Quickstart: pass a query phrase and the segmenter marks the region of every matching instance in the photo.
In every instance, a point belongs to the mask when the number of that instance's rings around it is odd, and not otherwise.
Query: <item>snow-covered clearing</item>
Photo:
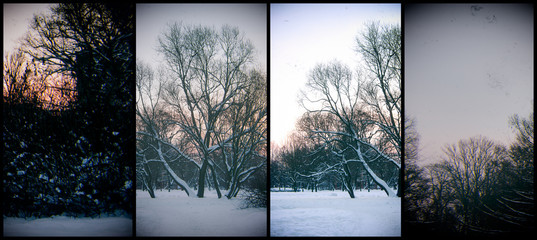
[[[159,190],[155,191],[156,198],[152,200],[147,192],[136,190],[136,236],[267,236],[267,212],[266,208],[253,208],[241,209],[241,200],[237,198],[229,199],[226,198],[218,199],[215,192],[211,192],[205,191],[205,198],[188,197],[184,191],[174,190],[170,192],[166,190],[162,191]]]
[[[351,199],[347,192],[338,191],[300,192],[271,192],[270,205],[270,236],[401,236],[401,198],[388,197],[384,191],[379,190],[363,191],[355,191],[356,199]]]
[[[132,236],[132,219],[124,217],[81,218],[74,218],[63,216],[55,216],[48,218],[43,218],[28,220],[21,218],[8,218],[4,217],[4,236]]]

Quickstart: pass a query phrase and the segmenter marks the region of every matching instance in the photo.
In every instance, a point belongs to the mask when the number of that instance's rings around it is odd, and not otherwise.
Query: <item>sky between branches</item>
[[[326,63],[332,60],[337,60],[347,65],[354,71],[359,66],[360,56],[353,50],[357,47],[355,39],[365,28],[366,23],[376,21],[382,24],[401,24],[401,11],[400,4],[271,4],[270,13],[270,54],[270,83],[271,90],[270,109],[271,141],[281,146],[285,143],[287,136],[294,130],[296,121],[305,111],[299,104],[298,99],[300,90],[305,88],[308,73],[317,63]]]

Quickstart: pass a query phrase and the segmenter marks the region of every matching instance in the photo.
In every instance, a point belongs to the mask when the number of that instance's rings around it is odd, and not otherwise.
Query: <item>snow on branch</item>
[[[362,157],[360,154],[360,160],[355,160],[362,163],[364,168],[367,172],[374,180],[375,182],[379,184],[388,195],[390,197],[395,197],[397,196],[396,192],[394,192],[392,188],[390,188],[386,182],[377,176]]]
[[[162,163],[167,171],[177,184],[183,188],[186,192],[189,197],[191,197],[195,196],[194,191],[194,190],[189,187],[187,183],[176,174],[166,161],[162,153],[161,148],[160,142],[159,140],[158,145],[157,151],[159,158],[160,158]]]
[[[347,133],[342,132],[328,131],[323,131],[317,130],[312,132],[317,133],[319,133],[335,135],[340,135],[349,137],[360,143],[365,145],[372,149],[388,161],[392,163],[399,169],[401,168],[401,164],[396,161],[382,152],[376,147],[369,143],[365,141],[360,139],[357,137]]]
[[[183,153],[183,152],[173,145],[169,143],[168,143],[161,139],[149,133],[143,131],[139,131],[136,133],[151,137],[161,143],[173,149],[182,157],[193,163],[199,168],[201,168],[201,167],[200,163],[199,163],[190,157]],[[155,149],[156,151],[156,148]]]

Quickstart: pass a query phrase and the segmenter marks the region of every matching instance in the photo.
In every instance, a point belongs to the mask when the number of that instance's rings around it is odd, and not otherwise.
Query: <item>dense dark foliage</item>
[[[45,108],[45,103],[11,101],[12,95],[4,96],[3,111],[3,136],[4,144],[3,167],[3,202],[4,216],[31,217],[44,217],[61,214],[77,216],[96,216],[102,214],[132,214],[134,194],[133,178],[134,148],[134,115],[133,94],[135,83],[133,54],[134,50],[133,20],[134,10],[133,5],[77,4],[60,4],[53,7],[51,16],[35,15],[31,33],[24,44],[25,51],[32,59],[48,66],[48,74],[57,74],[74,79],[76,87],[61,90],[77,92],[74,99],[60,109]]]

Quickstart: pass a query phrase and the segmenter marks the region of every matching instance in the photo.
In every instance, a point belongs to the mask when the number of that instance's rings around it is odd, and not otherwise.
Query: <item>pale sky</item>
[[[3,4],[3,59],[5,59],[6,53],[10,53],[10,54],[20,46],[21,39],[29,29],[31,20],[33,19],[33,15],[39,13],[45,13],[50,12],[49,9],[52,4]]]
[[[270,102],[270,127],[271,141],[279,145],[283,145],[288,135],[294,130],[296,121],[306,111],[299,105],[298,98],[300,89],[304,89],[308,73],[317,63],[325,63],[336,59],[354,69],[358,68],[359,56],[354,50],[356,46],[355,38],[363,31],[364,24],[373,21],[378,21],[382,24],[401,24],[401,11],[400,4],[271,4],[270,9],[270,55]]]
[[[214,27],[218,30],[225,24],[238,27],[253,44],[257,52],[256,62],[266,71],[267,53],[267,4],[136,4],[136,52],[137,58],[156,67],[161,60],[156,50],[158,45],[158,36],[166,30],[168,25],[177,22],[182,22],[186,24],[202,25]]]
[[[455,144],[458,140],[480,135],[485,136],[499,143],[511,143],[514,136],[508,122],[510,115],[517,114],[526,118],[532,110],[533,92],[533,51],[533,6],[499,5],[474,5],[438,4],[436,5],[413,5],[405,7],[404,36],[404,92],[405,114],[416,119],[417,129],[421,137],[421,157],[424,163],[430,163],[438,160],[442,153],[441,149],[446,144]]]

